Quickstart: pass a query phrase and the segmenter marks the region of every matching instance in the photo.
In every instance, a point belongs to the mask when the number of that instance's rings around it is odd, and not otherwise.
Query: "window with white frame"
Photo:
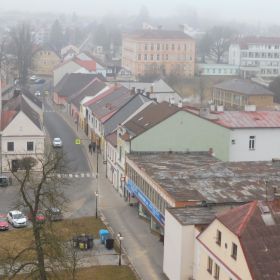
[[[220,269],[219,265],[215,264],[214,271],[214,279],[218,280],[219,278],[220,273]]]
[[[212,275],[213,262],[212,258],[208,257],[207,267],[207,271],[210,272],[208,273]]]
[[[250,136],[249,139],[249,149],[251,150],[255,150],[256,142],[255,144],[256,140],[256,136]]]

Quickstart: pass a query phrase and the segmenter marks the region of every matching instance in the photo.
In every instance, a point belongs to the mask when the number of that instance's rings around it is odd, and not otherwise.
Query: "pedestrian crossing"
[[[96,178],[96,174],[94,173],[89,173],[91,172],[85,173],[80,172],[78,173],[58,173],[55,175],[59,178],[65,178],[74,179],[91,178]]]

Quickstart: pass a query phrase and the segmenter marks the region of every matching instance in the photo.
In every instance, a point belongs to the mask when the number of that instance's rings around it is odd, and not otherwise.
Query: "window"
[[[168,60],[168,54],[166,54],[166,60]]]
[[[8,142],[7,145],[7,150],[10,151],[14,151],[14,142]]]
[[[209,257],[208,256],[207,270],[212,276],[212,274],[213,260]]]
[[[214,275],[214,279],[219,279],[220,269],[220,267],[216,264],[215,263]]]
[[[34,142],[27,142],[27,151],[33,151],[34,149]]]
[[[151,50],[154,50],[154,46],[155,45],[151,44]]]
[[[217,230],[216,235],[216,245],[217,243],[220,247],[221,245],[221,240],[222,236],[221,231]]]
[[[144,55],[144,60],[147,60],[147,54]]]
[[[237,245],[234,243],[232,243],[232,248],[231,257],[236,260],[237,258]]]
[[[138,60],[141,60],[141,54],[138,54]]]
[[[160,44],[158,42],[157,46],[157,50],[160,50]]]
[[[160,60],[160,56],[161,55],[157,54],[157,60]]]
[[[150,60],[153,60],[153,55],[150,55]]]
[[[175,48],[175,45],[173,43],[171,46],[172,50],[176,49]]]
[[[147,44],[146,43],[144,49],[147,50],[148,48]]]
[[[254,136],[250,136],[249,139],[249,149],[251,150],[255,150],[255,143],[256,137]]]

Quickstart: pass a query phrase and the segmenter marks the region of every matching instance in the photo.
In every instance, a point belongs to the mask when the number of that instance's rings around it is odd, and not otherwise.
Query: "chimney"
[[[209,108],[202,107],[201,109],[200,107],[199,114],[202,118],[203,117],[207,117],[210,113]]]
[[[208,154],[211,156],[215,156],[214,151],[212,147],[210,147],[208,151]]]
[[[183,104],[182,100],[179,100],[178,103],[177,107],[178,105],[178,108],[182,108]]]
[[[137,92],[136,91],[135,87],[132,87],[130,91],[130,94],[133,95]]]

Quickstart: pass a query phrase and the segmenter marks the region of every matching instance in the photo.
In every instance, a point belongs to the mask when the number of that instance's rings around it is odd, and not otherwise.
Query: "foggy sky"
[[[102,16],[109,13],[126,15],[137,14],[143,5],[147,7],[151,16],[162,16],[175,15],[189,9],[195,9],[199,16],[217,18],[224,20],[232,20],[255,23],[271,23],[280,24],[279,9],[280,11],[280,0],[0,0],[0,11],[15,10],[31,12],[45,12],[66,13],[70,14],[74,12],[79,15],[83,15]]]

